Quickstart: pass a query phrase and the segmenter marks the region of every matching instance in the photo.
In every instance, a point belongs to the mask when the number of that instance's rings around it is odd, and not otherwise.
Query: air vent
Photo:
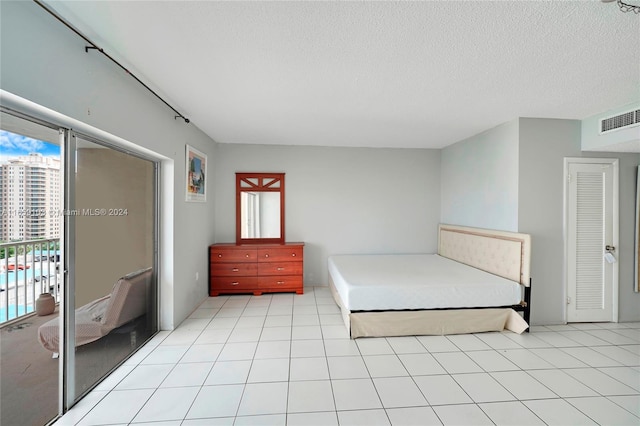
[[[640,123],[640,110],[635,110],[624,113],[611,117],[602,119],[600,123],[601,123],[600,134],[635,125]]]

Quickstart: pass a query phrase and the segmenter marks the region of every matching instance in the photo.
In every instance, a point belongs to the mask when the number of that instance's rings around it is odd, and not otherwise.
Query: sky
[[[38,152],[45,156],[51,156],[60,157],[60,149],[58,145],[30,138],[25,136],[12,133],[4,130],[0,130],[0,161],[3,161],[10,157],[21,156],[34,152]]]

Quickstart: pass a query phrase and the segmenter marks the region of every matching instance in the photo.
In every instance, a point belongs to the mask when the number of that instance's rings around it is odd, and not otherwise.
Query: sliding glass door
[[[0,350],[0,424],[40,426],[61,415],[158,331],[158,201],[159,163],[90,135],[74,133],[65,123],[48,122],[2,106],[0,113]]]
[[[38,333],[41,326],[52,321],[57,324],[61,277],[59,271],[60,223],[60,148],[62,144],[62,133],[53,125],[1,112],[0,117],[0,405],[0,425],[40,426],[55,418],[59,411],[59,360],[52,357],[53,353],[41,344]],[[47,296],[53,310],[36,312],[37,301]]]
[[[118,150],[92,138],[71,133],[66,156],[67,170],[66,227],[67,231],[66,264],[69,275],[69,304],[76,308],[68,313],[68,322],[75,335],[69,335],[65,362],[67,374],[66,393],[67,405],[71,405],[92,388],[104,376],[110,372],[157,331],[156,250],[156,188],[157,176],[156,163]]]

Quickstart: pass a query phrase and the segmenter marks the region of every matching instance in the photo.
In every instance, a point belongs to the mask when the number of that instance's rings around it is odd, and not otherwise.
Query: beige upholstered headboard
[[[451,259],[528,286],[530,282],[531,236],[527,234],[450,225],[440,224],[438,235],[438,254]]]

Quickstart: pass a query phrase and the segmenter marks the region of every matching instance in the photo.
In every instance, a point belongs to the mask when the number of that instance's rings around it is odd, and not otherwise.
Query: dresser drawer
[[[256,248],[238,247],[231,246],[227,247],[210,247],[210,258],[211,262],[255,262],[257,258],[257,252]]]
[[[258,269],[258,263],[211,263],[210,268],[210,272],[212,276],[217,277],[229,277],[234,276],[238,277],[245,276],[256,276]]]
[[[291,275],[302,275],[303,271],[303,262],[262,262],[258,264],[258,276]]]
[[[211,277],[211,290],[222,291],[249,291],[255,289],[258,285],[258,281],[256,277]]]
[[[303,279],[303,243],[296,243],[282,244],[239,245],[231,243],[217,243],[209,246],[209,295],[213,297],[223,294],[233,294],[252,293],[256,296],[269,292],[294,292],[298,294],[304,294]]]
[[[275,291],[280,288],[287,289],[293,289],[302,288],[303,285],[302,276],[266,276],[260,278],[259,283],[259,287],[263,289],[269,288]]]
[[[288,261],[303,260],[303,246],[282,246],[280,247],[260,247],[257,251],[258,262]]]

